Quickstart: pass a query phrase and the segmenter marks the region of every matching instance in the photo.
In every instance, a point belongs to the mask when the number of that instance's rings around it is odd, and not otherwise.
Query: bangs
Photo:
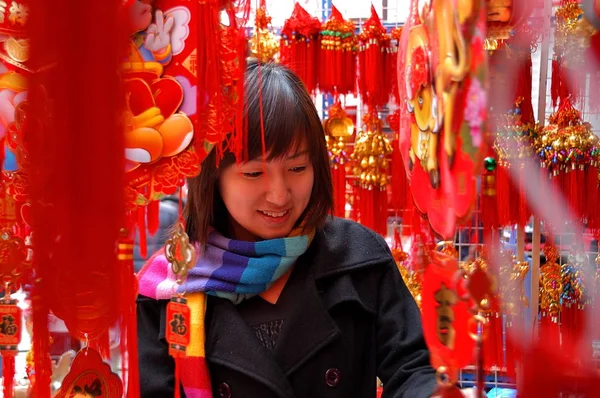
[[[312,147],[311,143],[318,140],[318,135],[324,135],[320,120],[311,98],[303,84],[291,71],[276,64],[269,63],[265,64],[249,63],[247,72],[245,85],[247,132],[247,157],[243,161],[263,158],[263,141],[261,125],[261,110],[264,129],[265,154],[268,154],[267,161],[281,158],[291,153],[296,153],[305,142],[312,158],[315,154],[316,149]],[[262,99],[262,111],[260,104]]]
[[[262,112],[264,131],[265,153],[268,154],[267,161],[281,158],[290,153],[295,153],[299,150],[302,143],[308,141],[308,133],[311,129],[310,122],[305,111],[296,99],[297,96],[288,85],[282,85],[272,79],[265,79],[263,86],[262,97],[263,103]],[[257,101],[248,105],[248,160],[262,158],[263,154],[260,115],[261,110]]]

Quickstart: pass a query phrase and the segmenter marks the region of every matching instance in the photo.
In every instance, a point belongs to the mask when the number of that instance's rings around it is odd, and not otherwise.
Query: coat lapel
[[[316,285],[312,268],[306,262],[302,260],[295,266],[304,268],[295,270],[302,272],[306,275],[303,279],[305,280],[303,294],[298,299],[290,319],[284,325],[277,343],[275,350],[282,368],[288,376],[298,369],[322,349],[339,336],[341,332],[327,310],[322,301]]]
[[[207,360],[243,373],[252,378],[266,385],[282,398],[293,398],[294,394],[285,374],[275,360],[274,356],[259,342],[254,333],[239,314],[231,302],[221,299],[211,299],[212,303],[210,322],[208,330],[206,353]]]

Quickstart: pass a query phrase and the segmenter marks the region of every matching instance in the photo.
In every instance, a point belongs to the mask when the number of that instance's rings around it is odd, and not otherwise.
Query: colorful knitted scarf
[[[287,275],[297,258],[305,252],[314,237],[314,232],[307,235],[300,235],[300,230],[293,230],[289,237],[255,242],[237,241],[225,237],[213,229],[209,233],[206,249],[181,286],[177,284],[175,275],[162,249],[152,256],[138,274],[139,288],[140,294],[153,299],[169,299],[179,293],[185,293],[191,312],[190,326],[191,340],[186,352],[187,356],[176,361],[182,384],[187,398],[212,398],[211,384],[205,357],[205,334],[204,319],[206,308],[206,294],[225,298],[236,304],[246,299],[265,292],[281,278]]]

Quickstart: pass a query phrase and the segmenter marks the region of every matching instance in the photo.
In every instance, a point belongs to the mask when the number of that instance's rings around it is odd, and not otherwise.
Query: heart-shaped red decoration
[[[156,103],[150,87],[147,82],[139,78],[127,79],[124,84],[125,88],[126,99],[127,99],[130,111],[136,116],[151,108],[156,106]]]
[[[172,77],[165,77],[156,80],[152,83],[151,88],[155,103],[159,107],[164,118],[167,119],[177,111],[183,102],[183,97],[184,93],[180,83]]]

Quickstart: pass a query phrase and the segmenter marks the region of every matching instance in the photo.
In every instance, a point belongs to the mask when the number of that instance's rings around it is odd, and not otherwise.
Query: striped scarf
[[[191,312],[190,327],[191,339],[186,351],[186,357],[176,360],[176,364],[179,368],[182,383],[187,398],[212,398],[211,384],[205,357],[205,328],[204,321],[207,294],[227,299],[236,304],[246,299],[268,291],[278,280],[288,276],[291,268],[299,256],[305,252],[314,237],[314,232],[307,235],[301,235],[299,229],[294,230],[288,237],[254,242],[240,241],[229,239],[212,229],[209,234],[205,252],[199,258],[183,284],[179,285],[162,248],[150,258],[138,275],[140,294],[153,299],[169,299],[179,293],[185,293]]]

